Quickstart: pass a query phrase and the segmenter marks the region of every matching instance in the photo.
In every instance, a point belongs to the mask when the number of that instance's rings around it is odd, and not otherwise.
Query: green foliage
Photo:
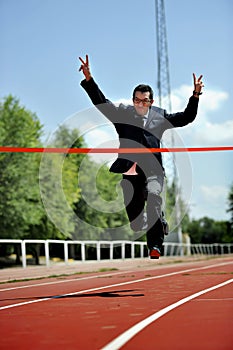
[[[122,176],[115,174],[110,174],[106,166],[101,166],[93,161],[88,155],[82,154],[69,154],[65,155],[57,154],[46,154],[41,173],[42,197],[47,199],[44,202],[46,208],[50,208],[48,212],[60,230],[68,238],[79,240],[86,239],[92,240],[101,239],[112,239],[110,230],[116,228],[128,223],[125,211],[125,209],[118,210],[115,199],[120,194],[116,192],[116,188]],[[79,135],[78,130],[70,130],[64,127],[60,127],[54,136],[53,140],[49,147],[66,147],[74,148],[85,147],[84,139]],[[126,238],[129,238],[129,232],[125,229],[121,229]],[[120,237],[122,239],[122,232]]]
[[[39,161],[39,154],[12,153],[0,153],[0,210],[1,238],[22,238],[31,225],[37,224],[41,220],[42,212],[41,207],[36,199],[39,195],[39,189],[37,185],[38,181],[38,174],[37,170]],[[40,144],[39,139],[42,132],[42,126],[35,114],[28,111],[19,105],[19,101],[11,96],[10,96],[0,103],[0,144],[3,146],[28,147],[38,147]]]
[[[118,239],[129,239],[132,234],[131,230],[126,227],[120,229],[121,233],[118,238],[116,231],[110,230],[125,225],[128,223],[125,207],[119,208],[119,202],[123,203],[122,193],[118,186],[122,175],[110,173],[107,166],[102,166],[88,159],[85,163],[85,171],[79,172],[79,183],[81,184],[82,198],[76,205],[75,212],[80,220],[79,226],[77,228],[75,236],[76,239]]]
[[[0,137],[1,145],[3,146],[34,147],[38,145],[38,141],[42,133],[42,126],[39,121],[39,120],[35,114],[25,109],[25,107],[20,106],[19,101],[11,95],[6,98],[0,104]]]
[[[44,219],[47,228],[51,228],[47,232],[47,238],[60,238],[64,239],[71,238],[75,228],[73,217],[73,210],[80,197],[80,190],[78,187],[78,168],[84,155],[76,154],[68,154],[46,153],[43,157],[40,167],[40,185],[41,193],[46,212]],[[62,126],[57,131],[52,141],[48,146],[49,147],[67,148],[82,147],[84,146],[83,138],[79,136],[79,132],[75,130],[70,131],[66,128]],[[55,225],[51,227],[50,219]]]
[[[189,221],[189,217],[187,211],[187,206],[185,202],[182,197],[181,190],[180,188],[177,189],[174,181],[173,180],[171,184],[167,183],[166,186],[166,200],[165,207],[166,217],[168,221],[169,225],[169,227],[176,227],[177,225],[177,221],[176,212],[178,204],[179,206],[179,210],[180,212],[178,214],[181,219],[181,224],[182,232],[187,232],[187,228]],[[177,196],[177,192],[179,192],[179,196]]]
[[[213,219],[206,217],[204,217],[198,220],[194,220],[190,221],[187,225],[187,232],[190,234],[192,243],[232,243],[233,241],[233,185],[232,185],[229,192],[228,199],[228,208],[227,212],[230,212],[231,217],[229,221],[216,221]]]
[[[188,232],[191,238],[192,243],[224,243],[228,242],[229,243],[233,242],[232,236],[230,235],[228,222],[224,221],[216,221],[212,219],[207,217],[204,217],[198,220],[193,220],[189,223],[188,228]]]
[[[230,188],[230,191],[228,197],[228,208],[227,212],[231,213],[230,214],[230,222],[231,230],[233,230],[233,183]]]

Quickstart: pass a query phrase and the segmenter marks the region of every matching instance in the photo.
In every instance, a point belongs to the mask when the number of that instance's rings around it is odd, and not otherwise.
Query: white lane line
[[[0,292],[2,292],[20,289],[30,288],[44,286],[56,284],[60,284],[65,283],[77,281],[77,282],[82,280],[93,279],[103,277],[111,277],[115,275],[122,274],[126,274],[131,273],[136,271],[131,271],[125,270],[127,271],[122,270],[124,271],[117,272],[113,272],[108,274],[103,274],[105,275],[100,274],[92,276],[81,277],[76,279],[68,279],[60,281],[55,281],[40,283],[33,284],[20,286],[2,289],[0,289]],[[199,269],[206,269],[210,267],[214,267],[226,265],[233,264],[233,262],[229,261],[231,262],[225,262],[217,264],[210,265],[208,266],[202,267]]]
[[[101,287],[93,288],[85,290],[81,290],[76,292],[65,294],[54,296],[51,297],[38,299],[20,303],[7,305],[2,307],[0,307],[0,311],[3,310],[15,307],[22,306],[35,303],[46,301],[54,299],[58,299],[63,297],[87,293],[106,289],[114,287],[124,286],[127,285],[146,281],[151,280],[158,279],[166,277],[170,277],[176,275],[201,270],[223,265],[227,265],[230,263],[223,263],[219,264],[215,264],[207,266],[189,269],[174,272],[165,274],[163,275],[155,276],[143,278],[136,280],[132,280],[115,284],[103,286]]]
[[[164,308],[148,317],[130,328],[112,341],[102,348],[100,349],[103,350],[118,350],[124,345],[131,339],[146,327],[152,323],[156,320],[164,315],[170,311],[190,301],[191,300],[196,298],[204,294],[225,286],[233,282],[233,278],[224,282],[214,286],[198,292],[180,300],[179,301]]]
[[[225,301],[233,301],[233,298],[203,298],[198,300],[197,301],[197,302],[206,301],[215,301],[213,302],[222,301],[220,302]]]
[[[102,274],[91,276],[82,277],[75,279],[68,279],[60,281],[55,281],[40,283],[33,284],[14,287],[2,289],[0,289],[0,292],[10,291],[12,290],[23,289],[27,288],[44,286],[56,284],[60,284],[65,283],[77,281],[76,282],[83,280],[92,279],[103,277],[111,277],[115,275],[121,274],[125,274],[135,272],[133,271],[122,271],[120,272],[114,272],[107,274]],[[59,278],[59,276],[56,277]]]

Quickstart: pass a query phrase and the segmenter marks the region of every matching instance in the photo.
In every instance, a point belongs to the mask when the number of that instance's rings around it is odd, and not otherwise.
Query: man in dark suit
[[[89,64],[88,55],[86,55],[86,62],[80,56],[81,66],[79,70],[83,72],[85,78],[80,84],[85,90],[94,104],[113,124],[119,136],[120,148],[160,148],[160,141],[165,130],[176,127],[182,127],[194,121],[197,113],[199,97],[203,86],[202,79],[202,75],[197,79],[193,73],[194,85],[194,89],[193,94],[190,98],[186,108],[183,112],[169,114],[161,108],[152,106],[153,102],[153,91],[150,86],[141,84],[136,87],[133,92],[133,106],[121,104],[117,106],[107,99],[99,88],[91,75]],[[153,153],[149,152],[138,153],[119,154],[117,159],[111,166],[110,171],[123,174],[123,178],[121,182],[127,214],[130,222],[131,228],[135,231],[146,230],[150,258],[157,259],[161,256],[161,250],[164,239],[168,227],[163,215],[161,208],[162,203],[161,194],[163,188],[164,176],[164,171],[160,152]]]

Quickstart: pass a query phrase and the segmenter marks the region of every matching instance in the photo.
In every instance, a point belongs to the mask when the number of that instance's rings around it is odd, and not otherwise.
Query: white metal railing
[[[147,257],[147,246],[146,242],[134,241],[125,241],[127,240],[119,241],[76,241],[54,240],[36,240],[0,239],[0,244],[5,244],[12,245],[19,244],[21,247],[21,258],[23,268],[27,267],[27,252],[26,248],[27,244],[40,244],[44,245],[45,261],[46,266],[50,266],[51,261],[50,252],[50,248],[51,244],[63,244],[64,260],[65,264],[69,264],[69,246],[80,246],[80,258],[76,260],[83,261],[87,261],[86,248],[93,246],[96,250],[96,260],[98,261],[103,260],[101,256],[101,249],[106,248],[108,249],[109,260],[114,260],[114,250],[116,247],[120,247],[120,259],[126,259],[126,246],[129,246],[128,255],[130,249],[130,256],[127,257],[133,259]],[[216,255],[229,254],[233,253],[233,244],[231,243],[198,244],[193,244],[189,243],[183,244],[180,243],[164,242],[164,256],[200,255]],[[136,254],[136,247],[140,247],[137,250],[137,257]]]

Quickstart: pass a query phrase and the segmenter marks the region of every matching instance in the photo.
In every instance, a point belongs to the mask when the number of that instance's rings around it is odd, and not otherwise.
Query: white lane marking
[[[100,275],[102,274],[91,276],[82,277],[75,279],[69,279],[60,281],[56,281],[40,283],[33,284],[20,286],[2,289],[0,289],[0,292],[8,291],[13,290],[28,288],[44,286],[56,284],[60,284],[65,283],[77,281],[77,282],[81,280],[92,279],[102,277],[111,277],[114,275],[122,274],[126,274],[131,273],[136,271],[131,271],[125,270],[127,271],[122,270],[124,271],[110,273],[108,274]],[[217,264],[210,265],[208,266],[202,267],[199,269],[205,269],[211,267],[215,267],[225,265],[233,264],[233,262],[229,261],[231,262],[225,262]]]
[[[216,299],[212,298],[203,298],[198,300],[197,301],[197,302],[206,301],[212,301],[216,302],[217,301],[222,301],[220,302],[225,301],[233,301],[233,298],[217,298],[219,299],[215,298]]]
[[[227,265],[231,263],[225,262],[227,263],[215,264],[211,265],[202,267],[195,268],[169,273],[163,275],[148,277],[136,280],[133,280],[105,286],[83,290],[71,293],[59,295],[41,299],[33,300],[25,302],[15,304],[11,304],[6,306],[0,307],[0,311],[3,310],[15,307],[22,306],[35,303],[46,301],[54,299],[58,299],[63,297],[87,293],[106,289],[114,287],[129,285],[130,284],[142,282],[161,278],[168,277],[180,274],[187,273],[200,270],[206,269],[218,266]]]
[[[164,315],[170,311],[190,301],[191,300],[196,298],[204,294],[225,286],[233,282],[233,278],[224,282],[209,288],[200,291],[180,300],[179,301],[164,308],[148,317],[130,328],[112,341],[102,348],[100,349],[103,350],[118,350],[124,345],[131,339],[146,327],[152,323],[156,320]]]
[[[102,274],[91,276],[82,277],[75,279],[70,279],[59,281],[47,282],[20,286],[2,289],[0,289],[0,292],[27,288],[44,286],[63,283],[78,281],[82,280],[98,278],[103,277],[111,277],[115,275],[122,274],[131,273],[135,271],[122,271],[120,272],[115,272],[107,274]],[[59,278],[59,276],[56,277]]]

